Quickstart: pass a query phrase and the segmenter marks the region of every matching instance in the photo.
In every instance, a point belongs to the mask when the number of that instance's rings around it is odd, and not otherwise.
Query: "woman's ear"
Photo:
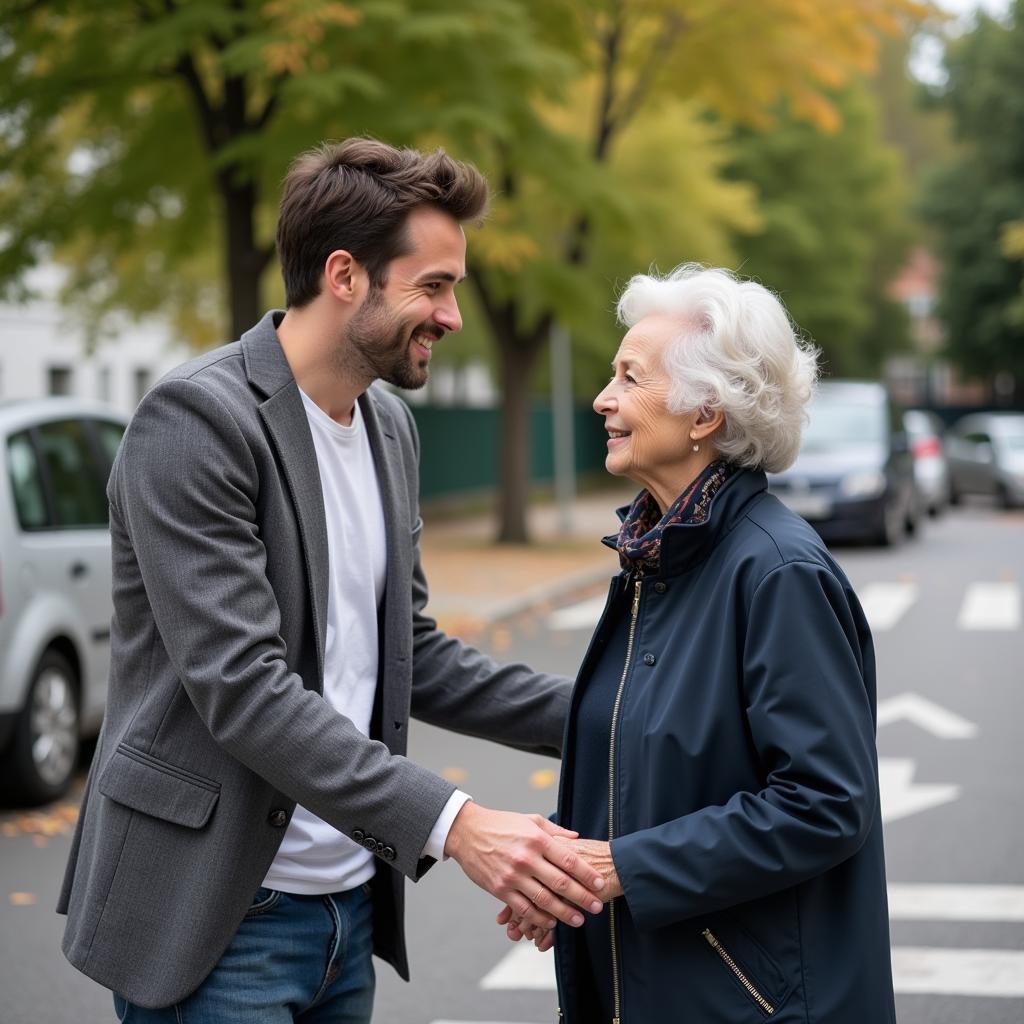
[[[696,440],[708,437],[720,428],[724,422],[724,413],[719,409],[712,410],[702,406],[698,411],[692,427],[692,433],[696,435]]]

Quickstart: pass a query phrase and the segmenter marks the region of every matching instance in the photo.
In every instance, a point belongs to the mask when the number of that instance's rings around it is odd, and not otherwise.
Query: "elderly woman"
[[[765,472],[785,469],[795,458],[816,372],[814,352],[800,343],[781,303],[764,288],[721,271],[685,265],[667,277],[637,276],[619,300],[619,318],[629,328],[613,362],[614,376],[593,404],[608,429],[606,468],[643,486],[608,545],[616,546],[622,563],[578,678],[567,726],[558,820],[584,837],[572,844],[606,879],[607,912],[554,933],[561,1018],[567,1024],[672,1022],[738,1024],[768,1019],[789,1024],[886,1024],[895,1020],[875,742],[875,670],[869,627],[849,581],[810,527],[767,493]],[[513,939],[523,934],[507,908],[499,917]],[[542,949],[553,937],[526,930]]]

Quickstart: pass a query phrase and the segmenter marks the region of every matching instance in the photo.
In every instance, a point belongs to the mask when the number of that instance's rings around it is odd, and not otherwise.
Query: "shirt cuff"
[[[466,802],[472,799],[469,795],[459,790],[455,790],[451,795],[434,825],[423,849],[422,856],[431,857],[437,861],[447,859],[444,855],[444,849],[450,829],[456,817]]]

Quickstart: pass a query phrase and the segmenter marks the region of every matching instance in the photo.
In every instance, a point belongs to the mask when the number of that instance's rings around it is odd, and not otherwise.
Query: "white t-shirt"
[[[384,593],[386,574],[386,539],[382,504],[372,453],[358,403],[354,407],[351,426],[338,424],[300,390],[313,438],[322,486],[329,549],[329,583],[324,668],[324,697],[363,733],[369,736],[378,672],[378,607]],[[269,888],[305,895],[325,894],[354,888],[374,876],[374,855],[301,806],[297,806],[264,884]]]
[[[345,427],[331,418],[300,390],[313,438],[322,486],[329,549],[329,584],[324,669],[324,697],[365,735],[369,735],[378,673],[378,609],[384,593],[386,574],[386,531],[381,498],[371,449],[358,403],[354,406],[351,425]],[[303,895],[317,895],[349,890],[370,879],[375,872],[374,855],[300,805],[294,813],[263,885],[268,888]],[[434,826],[423,853],[441,860],[447,835],[455,816],[469,797],[457,790],[450,798]]]

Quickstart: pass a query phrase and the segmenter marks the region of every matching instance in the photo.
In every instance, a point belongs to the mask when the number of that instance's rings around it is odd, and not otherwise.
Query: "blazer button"
[[[360,829],[355,829],[352,834],[352,839],[357,843],[362,844],[365,837],[365,832]]]
[[[654,666],[656,663],[656,656],[652,653],[649,652],[644,654],[643,659],[644,664],[648,666]]]
[[[394,861],[396,857],[396,851],[390,846],[385,846],[382,852],[384,859],[388,861]]]
[[[364,848],[365,848],[371,852],[375,852],[377,843],[376,839],[372,836],[367,836],[363,844]]]
[[[378,854],[382,854],[385,848],[385,844],[379,840],[376,844],[375,852]]]
[[[268,819],[269,824],[276,828],[282,828],[286,826],[288,822],[288,813],[282,809],[275,809],[269,814]]]
[[[654,585],[654,589],[656,593],[660,594],[664,594],[667,590],[667,584],[663,581],[656,581]]]

